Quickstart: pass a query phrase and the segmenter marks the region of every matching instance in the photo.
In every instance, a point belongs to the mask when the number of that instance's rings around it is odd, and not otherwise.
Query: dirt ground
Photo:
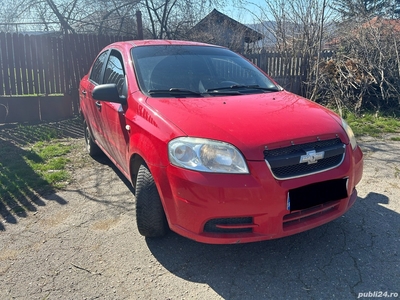
[[[367,297],[372,295],[390,298],[400,297],[400,143],[385,138],[363,138],[359,140],[365,155],[364,177],[358,188],[359,198],[351,210],[342,217],[321,227],[290,237],[258,243],[231,245],[210,245],[197,243],[172,233],[162,239],[144,239],[137,231],[135,217],[135,200],[130,185],[105,157],[93,161],[85,152],[81,129],[75,128],[65,135],[64,141],[76,145],[70,156],[72,180],[65,190],[54,192],[31,201],[31,209],[26,215],[10,217],[4,214],[0,216],[0,299],[351,299]]]

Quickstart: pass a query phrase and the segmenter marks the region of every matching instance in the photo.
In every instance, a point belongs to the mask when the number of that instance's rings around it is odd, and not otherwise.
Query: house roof
[[[220,26],[227,27],[244,35],[245,42],[250,43],[255,42],[263,38],[262,34],[239,22],[222,13],[215,9],[206,16],[189,31],[189,35],[198,32],[208,31],[212,30],[214,26]]]
[[[362,25],[362,28],[379,28],[383,27],[383,28],[392,30],[398,32],[400,32],[400,20],[396,19],[387,19],[379,17],[375,17],[370,20],[366,22]]]
[[[350,31],[350,35],[357,36],[364,32],[371,32],[371,30],[379,30],[382,36],[394,36],[399,39],[400,35],[400,20],[396,19],[387,19],[380,17],[375,17],[363,23],[356,28]],[[325,47],[330,49],[338,46],[342,41],[346,39],[346,37],[337,36],[337,37],[332,38],[329,42],[325,43]]]

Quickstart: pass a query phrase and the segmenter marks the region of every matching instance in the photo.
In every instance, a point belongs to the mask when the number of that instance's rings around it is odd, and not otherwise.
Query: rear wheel
[[[168,229],[168,225],[162,204],[155,184],[154,179],[146,165],[140,165],[136,182],[136,212],[137,226],[140,234],[146,237],[160,237],[166,235]]]
[[[86,149],[90,156],[94,157],[100,154],[101,153],[101,149],[98,146],[94,141],[91,135],[90,130],[85,120],[83,124],[84,126],[84,132],[86,147]]]

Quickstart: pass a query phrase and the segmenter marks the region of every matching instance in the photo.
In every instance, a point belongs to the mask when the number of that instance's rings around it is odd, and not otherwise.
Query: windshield
[[[191,97],[195,96],[220,95],[235,95],[249,93],[261,93],[281,90],[271,80],[245,59],[229,50],[223,48],[203,46],[193,46],[170,45],[166,46],[143,46],[132,48],[132,55],[139,85],[143,93],[153,97],[175,96],[180,97],[184,96]]]

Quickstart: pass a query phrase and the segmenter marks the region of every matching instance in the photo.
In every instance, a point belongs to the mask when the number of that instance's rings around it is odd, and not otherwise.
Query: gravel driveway
[[[11,222],[4,216],[0,216],[0,299],[348,299],[399,296],[400,292],[400,142],[390,141],[388,137],[380,139],[364,138],[359,140],[365,155],[364,178],[358,187],[359,198],[351,210],[339,219],[313,230],[290,237],[258,243],[231,245],[214,245],[200,244],[171,233],[164,239],[146,239],[140,236],[136,228],[134,198],[129,184],[107,159],[92,160],[83,152],[84,140],[79,136],[65,140],[77,145],[76,150],[72,155],[73,182],[64,190],[43,197],[31,204],[36,207],[25,216],[16,218]]]

